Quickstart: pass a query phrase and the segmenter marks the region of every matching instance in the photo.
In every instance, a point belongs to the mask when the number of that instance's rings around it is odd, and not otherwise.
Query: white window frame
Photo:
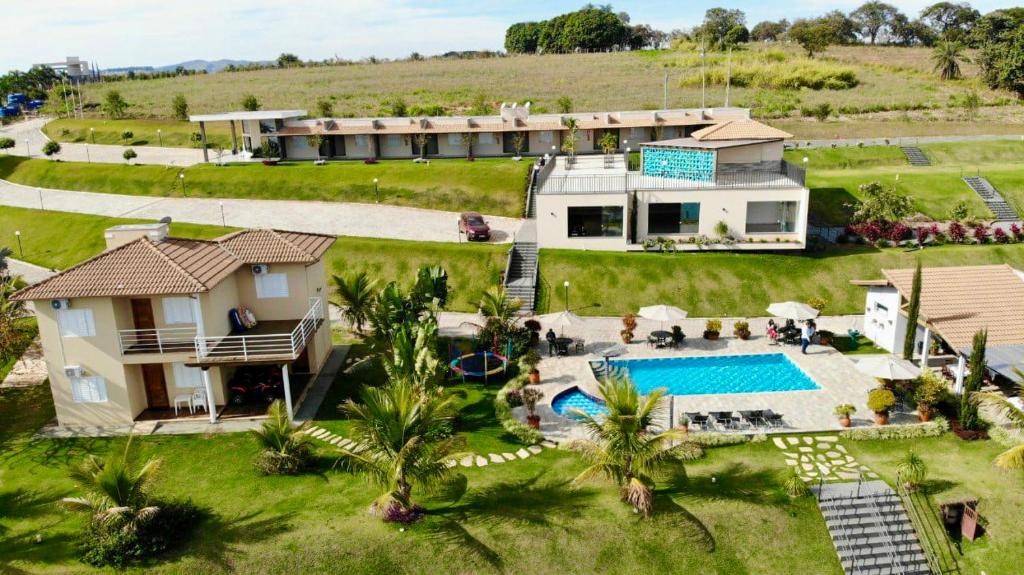
[[[362,134],[354,135],[354,143],[356,147],[364,148],[368,147],[369,143],[369,138],[370,136]]]
[[[164,320],[167,325],[195,324],[194,306],[190,297],[166,297],[162,299],[164,315]]]
[[[96,335],[95,324],[92,310],[87,308],[85,309],[66,309],[58,310],[58,320],[61,336],[67,338],[75,338],[92,337]]]
[[[108,399],[105,379],[100,376],[82,376],[70,378],[72,398],[75,403],[105,403]]]
[[[177,388],[188,389],[193,389],[203,387],[202,371],[201,368],[188,366],[183,363],[173,363],[174,384]]]
[[[289,298],[289,294],[288,277],[287,273],[268,273],[255,276],[255,283],[257,299]]]
[[[462,147],[462,133],[447,133],[447,141],[449,146],[458,147]]]

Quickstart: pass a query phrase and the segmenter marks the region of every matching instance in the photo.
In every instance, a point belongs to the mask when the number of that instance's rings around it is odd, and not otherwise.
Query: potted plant
[[[879,387],[872,390],[868,395],[867,405],[875,414],[875,421],[877,425],[884,425],[888,424],[889,418],[889,412],[896,403],[896,399],[892,390],[883,387]]]
[[[926,422],[930,420],[935,410],[935,406],[942,400],[946,393],[946,384],[932,371],[926,370],[916,379],[913,396],[917,406],[919,421]]]
[[[708,340],[717,340],[719,337],[722,325],[721,321],[716,319],[710,319],[706,321],[705,331],[703,333],[703,337]]]
[[[684,434],[687,434],[689,430],[690,419],[685,415],[684,415],[679,418],[677,425],[677,429]]]
[[[624,343],[628,344],[632,342],[634,338],[634,333],[637,326],[636,316],[633,314],[626,314],[622,319],[624,329],[620,331],[620,334]]]
[[[535,412],[537,404],[544,396],[543,392],[539,389],[535,387],[527,387],[522,390],[521,395],[522,401],[528,412],[527,423],[532,429],[540,429],[540,417]]]
[[[842,427],[847,428],[851,426],[851,415],[856,412],[856,407],[851,404],[841,404],[835,407],[834,412],[839,418],[839,422]]]
[[[734,324],[734,336],[735,336],[742,340],[746,340],[750,338],[751,334],[749,327],[749,323],[746,321],[736,321]]]
[[[537,367],[541,360],[541,357],[537,350],[530,348],[520,359],[520,363],[521,369],[527,373],[529,377],[529,383],[535,385],[540,383],[540,374]]]
[[[540,333],[542,329],[540,322],[535,319],[529,319],[524,322],[524,327],[530,331],[530,346],[536,346],[540,340]]]

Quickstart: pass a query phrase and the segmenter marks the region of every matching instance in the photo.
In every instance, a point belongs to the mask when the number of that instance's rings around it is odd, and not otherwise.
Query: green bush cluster
[[[949,427],[948,421],[941,417],[937,417],[931,421],[924,423],[856,428],[846,429],[839,432],[840,437],[852,440],[910,439],[939,436],[948,431]]]
[[[1020,435],[1010,431],[1003,427],[998,425],[991,425],[987,431],[990,439],[1003,446],[1009,448],[1011,448],[1024,443],[1024,438]]]
[[[849,67],[802,58],[784,62],[756,62],[745,64],[733,64],[731,72],[726,68],[713,68],[705,72],[707,82],[713,85],[724,85],[728,80],[733,86],[780,90],[795,90],[804,88],[816,90],[841,90],[853,88],[859,83],[855,70]],[[702,80],[700,69],[685,74],[680,81],[681,85],[687,87],[701,86]]]
[[[760,442],[767,441],[767,436],[762,433],[752,435],[738,434],[732,434],[713,432],[692,432],[687,434],[687,440],[702,447],[720,447],[725,446],[738,445],[750,442],[756,443]]]
[[[507,395],[512,391],[522,389],[528,383],[528,378],[524,373],[511,378],[497,393],[494,402],[494,408],[495,414],[505,430],[522,442],[529,445],[537,444],[544,439],[538,431],[519,421],[512,413],[512,406],[508,403]]]
[[[95,567],[111,566],[120,569],[137,562],[151,558],[187,541],[187,535],[202,516],[201,510],[190,501],[151,501],[159,510],[155,515],[141,523],[136,530],[124,529],[122,522],[93,518],[87,525],[78,544],[82,561]]]

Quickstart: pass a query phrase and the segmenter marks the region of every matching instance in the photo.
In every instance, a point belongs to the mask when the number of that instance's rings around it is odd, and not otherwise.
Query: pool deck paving
[[[584,438],[582,427],[554,411],[550,403],[558,394],[575,387],[596,397],[598,383],[588,362],[601,360],[603,351],[612,348],[624,351],[617,359],[713,356],[782,353],[818,385],[820,389],[775,392],[673,396],[670,400],[671,422],[676,423],[685,412],[735,411],[768,409],[784,415],[785,427],[773,431],[779,433],[814,432],[834,432],[841,428],[833,411],[836,405],[849,403],[858,407],[853,419],[853,426],[869,426],[873,424],[866,402],[868,392],[879,385],[875,379],[857,370],[854,361],[829,346],[811,345],[806,355],[800,353],[799,346],[775,345],[764,335],[754,335],[748,341],[723,334],[717,341],[700,338],[704,323],[704,319],[690,319],[679,322],[686,333],[691,334],[680,349],[653,348],[644,341],[648,332],[661,327],[659,323],[641,320],[636,333],[642,343],[622,344],[618,334],[622,324],[618,318],[586,318],[583,325],[566,332],[567,336],[586,337],[585,353],[561,357],[544,357],[538,367],[542,377],[540,388],[545,395],[536,409],[541,418],[541,431],[546,437],[559,440]],[[819,328],[841,333],[851,328],[860,328],[861,316],[833,316],[818,319]],[[764,333],[768,318],[749,319],[752,333]],[[723,326],[732,326],[732,321],[723,319]],[[667,427],[670,421],[659,422],[661,427]],[[516,413],[525,419],[522,407]]]

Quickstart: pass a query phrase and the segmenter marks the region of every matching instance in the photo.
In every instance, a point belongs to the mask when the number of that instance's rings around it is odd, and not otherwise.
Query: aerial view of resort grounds
[[[634,0],[598,5],[563,1],[467,4],[458,2],[190,3],[45,0],[4,6],[6,50],[0,52],[0,574],[484,574],[1019,575],[1024,569],[1024,10],[1011,1],[691,4]]]

